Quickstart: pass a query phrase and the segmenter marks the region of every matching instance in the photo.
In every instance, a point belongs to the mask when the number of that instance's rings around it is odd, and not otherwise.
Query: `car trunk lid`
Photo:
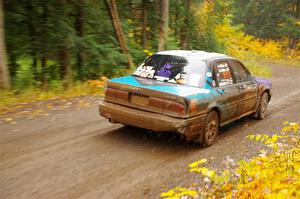
[[[105,100],[110,102],[132,107],[152,112],[161,113],[171,116],[176,117],[188,117],[188,99],[184,97],[186,93],[196,92],[199,88],[162,82],[154,80],[132,76],[126,76],[124,77],[118,78],[108,81],[108,82],[105,94]]]

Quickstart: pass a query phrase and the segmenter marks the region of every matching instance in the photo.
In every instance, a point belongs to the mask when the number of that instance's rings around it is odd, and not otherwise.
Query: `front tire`
[[[217,112],[215,111],[211,111],[208,115],[206,119],[205,129],[204,130],[202,136],[202,144],[204,147],[208,147],[214,144],[217,138],[217,137],[219,130],[219,117]]]
[[[261,120],[265,118],[267,110],[267,106],[269,101],[269,97],[267,92],[264,92],[262,96],[261,97],[260,102],[258,107],[257,118]]]

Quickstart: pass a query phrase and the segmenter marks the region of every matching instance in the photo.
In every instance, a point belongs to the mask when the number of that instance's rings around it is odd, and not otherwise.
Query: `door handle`
[[[240,86],[241,89],[245,89],[246,88],[246,84],[244,84]]]
[[[218,89],[220,93],[221,91],[221,94],[224,94],[228,92],[226,89],[219,89]]]

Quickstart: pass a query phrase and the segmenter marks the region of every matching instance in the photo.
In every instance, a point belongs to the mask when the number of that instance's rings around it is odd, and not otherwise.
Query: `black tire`
[[[257,114],[257,118],[261,120],[265,118],[267,110],[268,103],[269,101],[269,97],[267,92],[264,92],[261,97],[258,108]]]
[[[214,144],[216,141],[219,130],[219,117],[217,112],[215,111],[211,111],[208,115],[206,119],[205,127],[202,134],[202,146],[207,147],[208,147]]]

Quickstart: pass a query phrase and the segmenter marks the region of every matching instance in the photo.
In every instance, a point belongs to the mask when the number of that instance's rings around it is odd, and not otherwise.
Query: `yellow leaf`
[[[201,164],[205,163],[207,160],[208,159],[201,159],[201,160],[194,162],[190,164],[189,163],[189,167],[192,167],[190,168],[195,167],[196,167]]]
[[[259,141],[261,139],[261,135],[257,135],[255,139],[257,141]]]
[[[272,141],[275,142],[277,142],[278,138],[278,136],[277,135],[273,135],[272,137]]]
[[[13,118],[5,118],[5,121],[8,122],[14,121],[13,120]]]

